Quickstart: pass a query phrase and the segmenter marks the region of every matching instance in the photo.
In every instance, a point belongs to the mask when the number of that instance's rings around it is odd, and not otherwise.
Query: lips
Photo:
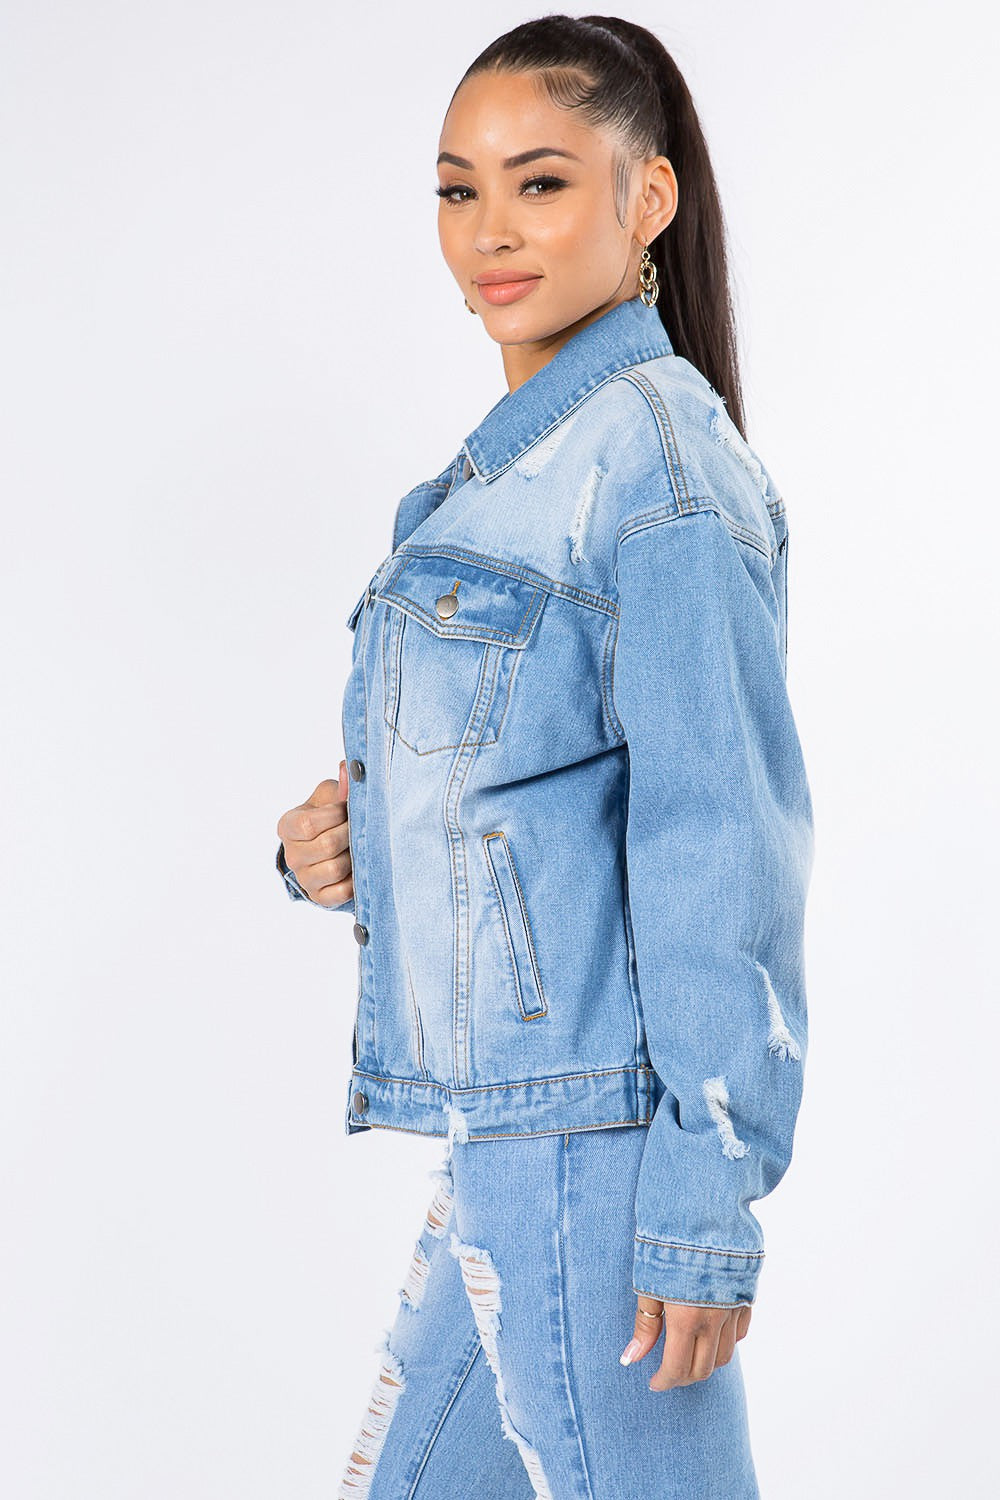
[[[542,278],[538,274],[501,271],[483,273],[475,279],[479,295],[485,302],[495,307],[502,307],[527,297]]]
[[[479,285],[490,286],[540,279],[537,273],[522,273],[502,271],[483,272],[473,280]]]

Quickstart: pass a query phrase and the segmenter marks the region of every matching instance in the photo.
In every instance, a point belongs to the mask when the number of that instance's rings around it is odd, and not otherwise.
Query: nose
[[[509,223],[508,210],[501,200],[492,206],[482,199],[477,221],[474,242],[475,248],[485,255],[494,255],[501,249],[513,250],[521,244],[521,238]]]

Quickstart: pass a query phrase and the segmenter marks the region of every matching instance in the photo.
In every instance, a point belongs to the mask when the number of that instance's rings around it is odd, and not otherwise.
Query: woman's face
[[[628,166],[623,180],[615,181],[621,155],[614,136],[586,125],[579,113],[553,105],[531,74],[490,73],[473,76],[461,85],[446,115],[439,143],[439,236],[444,257],[461,290],[492,338],[503,346],[508,377],[520,383],[580,327],[638,293],[638,265],[643,248],[667,225],[676,210],[677,184],[670,162],[662,156]],[[524,279],[489,284],[490,274]],[[616,196],[626,222],[618,220]]]

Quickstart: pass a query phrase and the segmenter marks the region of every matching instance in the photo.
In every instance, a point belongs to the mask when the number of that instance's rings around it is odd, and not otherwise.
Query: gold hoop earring
[[[467,310],[474,315],[477,315],[476,309],[471,306],[467,299],[464,299]]]
[[[648,247],[644,247],[639,267],[639,296],[644,305],[651,307],[655,305],[659,294],[659,290],[657,268],[649,253]]]

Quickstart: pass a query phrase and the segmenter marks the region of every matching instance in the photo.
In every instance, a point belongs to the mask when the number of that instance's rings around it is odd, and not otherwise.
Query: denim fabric
[[[758,1498],[739,1349],[706,1379],[660,1392],[648,1389],[662,1357],[663,1339],[643,1360],[623,1367],[618,1357],[632,1335],[636,1304],[628,1286],[632,1253],[631,1209],[647,1133],[640,1126],[455,1143],[453,1157],[432,1175],[439,1179],[400,1286],[397,1314],[381,1345],[378,1374],[338,1491],[341,1500],[575,1500],[752,1500]]]
[[[397,504],[391,547],[349,614],[354,649],[341,712],[345,755],[364,768],[348,789],[355,899],[333,910],[352,912],[358,948],[358,993],[344,1124],[349,1135],[375,1127],[442,1136],[452,1127],[478,1141],[635,1125],[646,1139],[635,1200],[634,1289],[668,1300],[729,1304],[753,1300],[764,1252],[761,1227],[750,1206],[776,1186],[789,1164],[808,1042],[802,926],[813,855],[812,805],[786,685],[787,521],[784,500],[704,375],[673,350],[656,310],[633,298],[582,328],[524,384],[498,401],[440,476],[413,489]]]

